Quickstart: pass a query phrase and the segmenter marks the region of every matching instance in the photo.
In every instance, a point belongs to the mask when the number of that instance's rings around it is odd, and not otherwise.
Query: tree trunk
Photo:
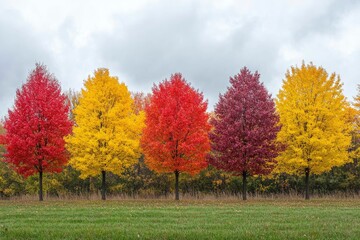
[[[43,172],[41,171],[39,171],[39,201],[43,201]]]
[[[101,190],[102,200],[106,200],[106,172],[104,171],[102,171],[102,186]]]
[[[90,196],[94,193],[96,192],[95,182],[96,182],[95,178],[93,176],[89,176],[89,186],[88,191],[89,189],[89,194]]]
[[[310,199],[309,194],[309,176],[310,170],[311,169],[307,168],[305,170],[305,188],[306,186],[305,191],[305,200],[309,200]]]
[[[175,200],[179,200],[179,172],[177,169],[175,172]]]
[[[243,200],[247,200],[247,195],[246,197],[247,191],[247,172],[245,171],[243,171],[243,183],[242,190]]]

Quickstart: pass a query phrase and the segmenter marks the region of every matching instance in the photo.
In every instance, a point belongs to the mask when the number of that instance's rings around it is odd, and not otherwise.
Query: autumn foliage
[[[105,201],[107,188],[113,193],[166,195],[172,191],[172,176],[175,176],[175,199],[179,200],[179,176],[182,175],[182,193],[212,192],[216,194],[238,194],[239,190],[239,176],[242,177],[242,197],[246,199],[248,180],[251,192],[275,193],[305,190],[305,198],[309,199],[310,180],[316,177],[317,191],[358,191],[359,182],[360,132],[360,84],[357,95],[352,103],[348,102],[342,92],[342,84],[338,75],[328,73],[321,67],[303,63],[300,67],[290,67],[275,102],[261,81],[258,72],[252,73],[245,67],[237,74],[230,78],[230,85],[225,93],[221,94],[213,112],[207,113],[207,104],[202,93],[195,89],[178,73],[154,86],[151,94],[132,92],[105,68],[100,68],[85,80],[81,92],[70,90],[66,95],[61,93],[59,82],[40,64],[30,73],[26,82],[17,92],[14,106],[0,126],[0,198],[11,196],[24,192],[35,193],[39,188],[39,199],[43,200],[43,172],[56,173],[66,169],[60,174],[46,174],[44,189],[48,194],[63,194],[65,190],[77,194],[90,192],[101,183],[101,196]],[[298,186],[298,180],[305,177],[305,188]],[[39,183],[30,176],[39,173]],[[271,179],[261,177],[272,172]],[[114,173],[109,176],[106,187],[106,177],[109,172]]]
[[[354,96],[354,107],[358,110],[356,111],[360,111],[360,83],[357,88],[358,92],[356,96],[355,98]]]
[[[110,75],[109,70],[101,68],[95,71],[93,77],[89,76],[85,83],[85,87],[78,98],[78,103],[73,111],[75,122],[72,135],[67,138],[67,148],[71,154],[70,165],[81,172],[81,177],[96,176],[102,173],[103,183],[102,199],[105,199],[105,176],[106,172],[111,172],[115,174],[120,174],[127,168],[134,164],[140,155],[139,143],[141,131],[143,127],[143,119],[144,115],[141,111],[135,114],[132,99],[129,91],[124,83],[119,83],[118,78]]]
[[[67,163],[68,157],[65,147],[64,137],[70,133],[72,124],[68,118],[69,107],[66,96],[61,93],[61,89],[59,84],[55,77],[48,72],[45,66],[37,64],[35,69],[30,74],[27,81],[17,93],[13,110],[9,110],[8,116],[5,121],[4,127],[6,130],[5,140],[7,153],[5,155],[6,161],[10,163],[14,167],[17,172],[26,177],[38,173],[40,174],[40,183],[42,182],[42,172],[61,172],[63,165]],[[40,192],[43,190],[40,185]],[[42,194],[39,199],[42,200]]]
[[[360,159],[360,86],[359,84],[357,90],[359,91],[354,99],[352,111],[353,112],[351,121],[352,127],[352,132],[351,130],[352,138],[352,145],[350,151],[351,149],[351,154],[354,159]]]
[[[134,112],[137,114],[138,114],[145,110],[146,104],[147,106],[150,102],[151,95],[149,94],[145,94],[142,92],[134,92],[136,93],[132,93],[133,104],[132,104]]]
[[[208,133],[210,126],[208,123],[207,104],[203,99],[203,95],[194,89],[183,79],[182,75],[178,73],[171,76],[170,80],[165,80],[158,85],[153,87],[152,95],[149,103],[145,109],[146,116],[145,127],[141,141],[146,163],[150,168],[158,172],[163,172],[179,174],[181,172],[195,174],[207,166],[206,155],[210,148]]]
[[[278,121],[278,117],[275,112],[275,106],[271,96],[259,80],[260,76],[256,71],[253,75],[245,66],[239,73],[230,79],[230,86],[224,95],[220,95],[220,99],[215,108],[215,116],[210,120],[214,128],[210,134],[211,146],[212,151],[209,157],[209,163],[218,168],[234,174],[238,174],[243,176],[243,198],[246,199],[246,177],[252,175],[267,174],[271,172],[275,165],[275,158],[278,153],[278,146],[275,141],[277,132],[279,131]]]
[[[277,137],[278,141],[286,145],[286,149],[279,155],[278,159],[277,171],[292,174],[305,174],[306,178],[306,199],[309,199],[308,182],[310,173],[319,174],[331,170],[332,167],[343,165],[349,161],[348,151],[350,144],[351,138],[349,134],[351,126],[346,116],[348,105],[342,91],[342,85],[340,82],[340,77],[334,74],[328,75],[326,71],[321,67],[317,67],[312,64],[305,65],[304,63],[299,67],[293,67],[287,72],[282,88],[279,93],[276,100],[277,110],[280,117],[280,123],[282,127]]]

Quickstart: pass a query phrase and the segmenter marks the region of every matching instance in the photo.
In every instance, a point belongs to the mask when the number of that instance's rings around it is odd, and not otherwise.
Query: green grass
[[[349,200],[321,199],[307,201],[278,199],[280,200],[250,200],[246,202],[239,200],[182,200],[177,203],[171,200],[108,200],[104,202],[79,200],[73,201],[45,201],[41,203],[36,201],[0,201],[0,239],[360,239],[360,199]]]

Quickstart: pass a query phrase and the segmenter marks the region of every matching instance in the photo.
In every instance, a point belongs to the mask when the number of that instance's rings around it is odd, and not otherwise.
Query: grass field
[[[239,200],[183,200],[177,203],[171,200],[122,200],[92,201],[87,200],[45,201],[41,203],[36,201],[0,201],[0,239],[360,239],[360,199],[316,199],[306,202],[302,200],[279,200],[250,200],[246,202]]]

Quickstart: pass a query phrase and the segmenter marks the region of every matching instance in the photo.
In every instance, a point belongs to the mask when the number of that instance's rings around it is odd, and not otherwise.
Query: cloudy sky
[[[44,63],[61,83],[63,90],[71,89],[80,90],[84,81],[96,68],[103,67],[109,68],[111,73],[127,84],[131,91],[139,91],[150,92],[154,82],[158,82],[169,77],[172,73],[179,72],[196,88],[203,92],[209,103],[209,110],[212,110],[220,92],[224,92],[228,84],[229,76],[235,75],[245,65],[252,71],[258,70],[266,87],[275,96],[281,86],[286,70],[293,65],[300,65],[302,60],[323,66],[328,72],[339,73],[344,84],[344,94],[351,100],[356,94],[356,85],[360,83],[360,1],[346,0],[340,1],[332,0],[312,1],[314,0],[244,1],[217,0],[209,1],[173,1],[169,0],[147,1],[119,1],[63,0],[59,1],[33,0],[0,0],[0,117],[5,116],[13,104],[16,90],[25,82],[28,74],[34,67],[36,62]]]

